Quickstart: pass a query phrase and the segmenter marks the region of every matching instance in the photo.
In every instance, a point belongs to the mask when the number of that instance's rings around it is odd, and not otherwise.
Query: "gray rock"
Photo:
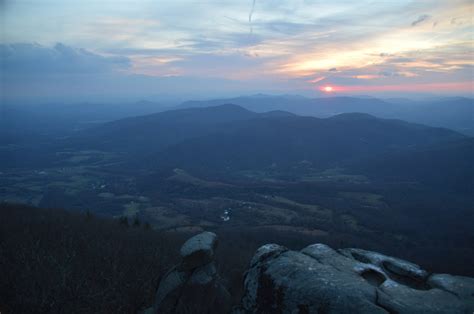
[[[403,260],[378,253],[359,249],[349,249],[335,250],[324,244],[313,244],[300,251],[293,251],[276,244],[268,244],[258,248],[244,277],[244,293],[240,306],[235,308],[232,313],[236,314],[253,313],[427,313],[474,313],[474,278],[439,274],[430,275],[418,265]],[[162,279],[156,294],[153,308],[147,310],[147,313],[230,313],[230,296],[217,273],[214,256],[217,240],[215,233],[204,232],[188,240],[181,249],[182,262],[170,270]]]
[[[154,309],[156,313],[168,313],[167,309],[173,308],[177,302],[177,301],[180,296],[183,285],[184,286],[190,275],[190,272],[184,272],[178,271],[175,267],[168,272],[160,282],[160,284],[155,296]]]
[[[417,290],[401,284],[391,281],[386,281],[380,288],[381,293],[379,294],[378,303],[392,313],[406,314],[419,313],[441,313],[464,313],[467,309],[463,301],[458,298],[454,295],[435,288],[427,290]]]
[[[216,267],[214,262],[212,262],[208,264],[198,268],[194,271],[188,281],[189,286],[190,285],[203,285],[201,286],[207,285],[211,282],[216,278],[217,272]]]
[[[230,309],[230,296],[217,273],[215,262],[213,261],[214,251],[217,242],[215,233],[204,232],[186,241],[181,250],[182,262],[173,268],[164,276],[159,285],[155,298],[153,309],[153,313],[167,314],[176,313],[228,313]]]
[[[262,246],[256,251],[256,252],[250,263],[250,267],[254,265],[258,262],[260,262],[269,257],[275,257],[276,255],[288,250],[288,249],[282,246],[275,244],[267,244]]]
[[[185,242],[181,248],[180,252],[182,259],[181,268],[187,270],[195,268],[209,263],[213,260],[214,256],[214,251],[217,245],[217,237],[215,233],[209,232],[203,232],[189,239]]]
[[[329,263],[325,264],[321,263],[310,254],[342,263],[347,261],[348,265],[354,266],[358,263],[339,254],[328,247],[309,247],[302,251],[306,253],[285,250],[281,247],[273,246],[259,249],[256,255],[260,258],[253,260],[254,264],[246,275],[245,282],[245,293],[242,304],[244,310],[248,313],[270,313],[274,312],[291,313],[316,313],[320,312],[329,313],[351,313],[356,309],[361,313],[386,313],[385,310],[375,305],[376,291],[374,287],[356,273],[354,269],[350,268],[346,271],[342,272]]]
[[[285,247],[275,244],[267,244],[260,247],[256,252],[250,263],[251,266],[247,272],[244,281],[244,288],[246,292],[242,299],[242,305],[246,308],[252,308],[257,302],[256,297],[257,299],[258,280],[259,274],[264,261],[269,258],[276,257],[283,252],[288,251]]]
[[[352,269],[355,271],[356,267],[362,267],[362,264],[358,262],[353,259],[340,254],[335,250],[326,245],[322,244],[313,244],[301,250],[301,253],[305,254],[315,259],[319,262],[324,264],[329,265],[339,270],[347,270]]]
[[[214,262],[197,268],[188,279],[181,289],[180,296],[173,313],[209,313],[217,296],[217,291],[215,282],[218,278],[216,268]]]
[[[360,249],[344,249],[339,251],[346,256],[352,257],[361,262],[375,265],[384,270],[386,274],[392,278],[397,278],[397,280],[404,280],[411,281],[413,285],[422,284],[428,276],[428,273],[417,265],[404,260],[388,256],[375,252],[368,251]]]
[[[311,245],[298,252],[289,250],[279,245],[271,244],[258,249],[244,278],[244,295],[240,306],[234,313],[472,313],[472,290],[474,286],[472,278],[444,275],[429,275],[417,265],[400,259],[374,252],[356,249],[335,250],[324,244]]]
[[[467,277],[461,276],[455,276],[447,274],[433,274],[428,278],[428,282],[429,286],[447,291],[454,294],[460,298],[465,300],[468,302],[469,312],[474,314],[474,278]]]

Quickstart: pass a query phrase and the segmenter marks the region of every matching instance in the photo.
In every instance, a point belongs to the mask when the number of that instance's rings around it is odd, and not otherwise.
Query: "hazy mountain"
[[[469,98],[459,97],[454,98],[449,98],[435,99],[426,101],[406,103],[404,106],[400,105],[398,110],[392,114],[393,116],[403,120],[420,123],[433,126],[437,126],[449,128],[473,136],[474,134],[474,100]]]
[[[444,143],[439,143],[413,151],[406,151],[370,158],[351,165],[350,170],[359,173],[364,173],[377,180],[390,182],[405,181],[410,181],[417,184],[425,184],[434,185],[445,190],[455,189],[467,193],[474,193],[474,166],[472,162],[474,159],[474,138],[468,138],[462,140]]]
[[[167,146],[178,143],[186,139],[224,130],[231,124],[235,122],[256,118],[260,115],[235,105],[223,105],[218,107],[204,108],[195,108],[174,110],[148,115],[117,120],[83,132],[64,142],[85,147],[134,153],[148,153],[162,149]],[[271,115],[270,112],[263,115]]]
[[[15,143],[30,138],[35,140],[39,136],[59,137],[70,134],[76,131],[94,127],[103,123],[128,117],[149,114],[164,110],[166,107],[153,102],[143,101],[126,104],[103,104],[91,103],[69,104],[40,104],[36,105],[28,104],[3,105],[0,114],[0,133],[2,136],[0,143]]]
[[[373,114],[388,110],[391,104],[375,98],[336,97],[318,98],[308,98],[300,96],[285,95],[280,96],[260,95],[247,96],[225,99],[217,99],[205,101],[188,101],[180,105],[181,108],[217,106],[226,103],[233,103],[255,112],[263,112],[275,110],[287,111],[295,114],[322,117],[326,117],[342,113],[355,112],[361,112]]]
[[[188,101],[180,105],[181,108],[214,106],[226,103],[233,103],[256,112],[263,112],[273,110],[282,110],[301,115],[320,117],[327,117],[343,113],[357,112],[366,113],[379,117],[405,120],[411,122],[426,124],[432,126],[450,128],[466,134],[474,135],[474,104],[473,99],[461,97],[451,98],[436,98],[424,101],[416,101],[400,98],[393,98],[386,101],[371,97],[345,97],[307,98],[299,96],[279,96],[255,95],[250,96],[202,101]]]
[[[284,168],[294,166],[299,163],[310,164],[313,168],[320,169],[341,164],[348,161],[372,156],[384,153],[416,148],[439,142],[455,140],[465,138],[461,134],[445,129],[435,128],[394,120],[379,119],[369,115],[353,113],[340,115],[324,119],[311,117],[289,116],[272,117],[256,115],[254,119],[243,120],[219,129],[207,135],[191,137],[153,156],[148,161],[159,167],[177,167],[201,172],[230,171],[253,169],[262,169],[275,167]],[[221,107],[210,107],[206,110],[221,110]]]
[[[180,109],[149,115],[118,120],[83,132],[65,142],[77,147],[111,150],[135,154],[148,154],[162,150],[170,146],[177,145],[165,153],[174,161],[182,160],[184,166],[188,163],[186,155],[190,158],[189,163],[193,165],[200,158],[216,164],[227,164],[234,159],[243,165],[254,163],[259,166],[306,160],[326,164],[344,159],[377,153],[387,150],[428,144],[440,140],[463,137],[449,130],[433,128],[401,121],[379,119],[366,114],[344,114],[324,119],[297,116],[290,113],[279,111],[260,113],[252,112],[236,105],[226,105],[212,107]]]

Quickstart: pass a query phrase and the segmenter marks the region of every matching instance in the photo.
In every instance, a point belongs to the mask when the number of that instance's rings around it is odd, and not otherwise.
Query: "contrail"
[[[252,14],[253,16],[255,6],[256,0],[253,0],[251,9],[249,14],[249,18],[248,18],[250,26],[250,31],[251,35],[253,33],[252,20]]]

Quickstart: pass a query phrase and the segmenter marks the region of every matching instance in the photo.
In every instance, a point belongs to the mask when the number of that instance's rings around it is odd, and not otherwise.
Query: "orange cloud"
[[[394,91],[411,92],[454,92],[452,91],[461,92],[474,92],[474,82],[447,82],[445,83],[437,83],[415,84],[408,84],[386,85],[363,85],[341,86],[333,86],[334,89],[341,92],[390,92]]]
[[[352,77],[358,79],[363,79],[368,80],[377,79],[382,77],[384,76],[378,75],[373,75],[368,74],[364,75],[356,75]]]
[[[327,78],[324,76],[320,76],[322,77],[318,77],[308,81],[310,83],[316,83],[321,81]]]

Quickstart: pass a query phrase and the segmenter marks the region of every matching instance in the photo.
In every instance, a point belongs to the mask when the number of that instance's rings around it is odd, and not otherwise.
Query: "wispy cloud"
[[[253,31],[252,22],[252,18],[255,8],[256,0],[252,0],[252,4],[250,12],[248,17],[248,21],[250,25],[250,32],[252,35]]]
[[[415,26],[426,21],[427,20],[431,18],[431,16],[426,14],[422,14],[424,15],[421,15],[415,20],[411,23],[411,26]]]
[[[60,43],[56,43],[53,47],[48,47],[37,44],[0,44],[0,59],[4,75],[11,75],[46,76],[50,74],[61,74],[65,75],[91,73],[95,74],[119,70],[124,70],[129,68],[131,63],[128,58],[121,56],[105,56],[97,54],[85,49],[75,48]]]

